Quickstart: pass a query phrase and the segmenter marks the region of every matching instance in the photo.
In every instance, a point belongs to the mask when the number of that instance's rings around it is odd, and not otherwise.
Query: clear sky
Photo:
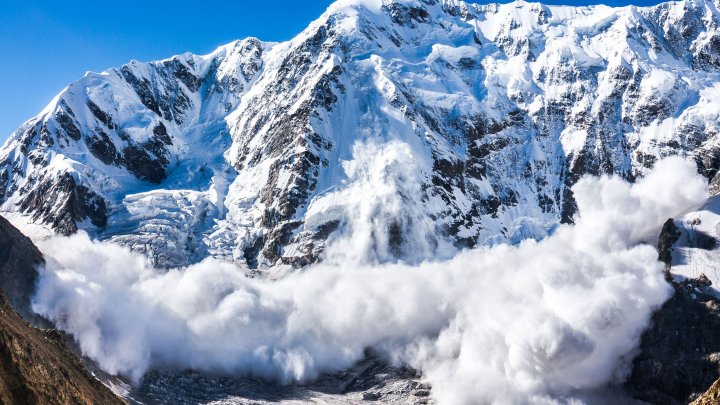
[[[266,41],[280,41],[290,39],[321,14],[333,0],[193,0],[125,0],[116,2],[92,0],[2,0],[0,7],[0,143],[4,141],[19,125],[36,114],[60,91],[69,83],[80,78],[87,71],[101,71],[127,62],[132,59],[147,61],[159,59],[186,52],[207,53],[221,45],[236,39],[254,36]],[[611,5],[625,5],[630,3],[640,5],[655,4],[657,0],[608,0],[602,2]],[[585,4],[598,2],[591,0],[551,0],[544,3],[561,4]]]

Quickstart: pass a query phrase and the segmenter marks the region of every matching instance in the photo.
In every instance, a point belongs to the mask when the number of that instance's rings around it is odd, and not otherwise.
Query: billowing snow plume
[[[40,244],[47,257],[33,308],[75,336],[85,354],[98,361],[105,370],[140,378],[148,368],[159,365],[259,375],[288,381],[313,379],[319,372],[345,369],[361,358],[368,346],[419,369],[433,386],[432,392],[440,404],[544,402],[624,378],[630,356],[651,314],[670,295],[654,248],[649,245],[663,221],[704,201],[704,181],[696,175],[694,165],[677,158],[659,162],[653,172],[633,186],[615,178],[583,178],[574,189],[580,213],[574,226],[559,226],[548,239],[465,251],[446,261],[410,265],[399,263],[374,266],[352,258],[352,251],[365,256],[369,245],[382,242],[383,221],[396,214],[405,226],[420,229],[409,237],[418,250],[426,238],[421,218],[412,217],[412,205],[418,203],[412,180],[382,175],[383,167],[366,166],[366,161],[403,166],[405,145],[392,143],[381,148],[357,146],[358,161],[346,164],[349,179],[355,179],[344,192],[350,193],[356,186],[366,195],[352,194],[357,203],[348,204],[349,226],[323,263],[276,281],[249,278],[234,265],[208,260],[185,269],[162,273],[152,269],[147,260],[117,246],[95,242],[83,234],[67,238],[55,238]],[[364,199],[404,192],[402,199],[370,202]]]
[[[347,177],[344,188],[334,192],[330,192],[312,201],[307,214],[309,226],[326,222],[330,219],[337,221],[345,232],[331,236],[330,249],[324,256],[325,260],[338,264],[351,262],[357,264],[385,263],[400,260],[416,263],[432,258],[454,255],[457,251],[451,244],[436,235],[436,224],[426,215],[428,202],[423,201],[423,180],[429,177],[430,167],[426,167],[427,159],[419,159],[409,144],[394,140],[381,144],[374,141],[358,142],[353,146],[353,160],[343,162],[343,168]]]

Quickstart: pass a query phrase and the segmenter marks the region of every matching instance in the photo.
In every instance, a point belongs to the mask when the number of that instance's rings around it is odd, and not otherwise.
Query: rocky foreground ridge
[[[45,330],[36,328],[20,318],[5,297],[0,292],[0,403],[5,404],[121,404],[125,403],[86,370],[77,356],[69,350],[64,339],[60,333],[51,329]]]
[[[672,282],[675,292],[674,296],[654,315],[651,326],[643,335],[640,354],[634,361],[632,375],[625,385],[633,396],[653,404],[688,404],[711,386],[720,376],[720,301],[717,296],[709,291],[709,281],[705,278]]]
[[[42,255],[29,239],[0,216],[0,404],[120,404],[125,403],[85,369],[79,358],[68,348],[64,335],[53,329],[40,329],[21,318],[18,312],[37,325],[48,325],[30,311],[30,299],[34,292],[37,276],[36,267],[43,264]]]

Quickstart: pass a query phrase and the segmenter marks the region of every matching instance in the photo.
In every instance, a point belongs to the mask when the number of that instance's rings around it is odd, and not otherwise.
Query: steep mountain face
[[[34,293],[38,274],[36,268],[44,263],[42,255],[36,246],[24,235],[4,218],[0,217],[0,404],[25,404],[32,403],[55,404],[124,404],[121,400],[93,376],[86,371],[80,359],[68,348],[62,335],[57,331],[37,328],[25,321],[30,319],[36,326],[49,323],[30,310],[30,299]]]
[[[713,384],[709,390],[697,399],[690,404],[692,405],[711,405],[716,404],[720,402],[720,380]]]
[[[32,403],[55,404],[122,404],[126,403],[117,397],[84,369],[80,361],[67,347],[60,333],[55,330],[45,330],[34,328],[19,317],[1,291],[0,294],[0,404],[28,404]]]
[[[558,7],[529,3],[475,5],[453,0],[340,0],[293,40],[275,45],[251,39],[231,43],[206,56],[186,54],[159,62],[130,64],[98,74],[92,73],[69,86],[40,114],[18,129],[0,152],[0,199],[4,211],[18,211],[65,234],[84,229],[97,237],[122,243],[153,257],[158,265],[175,268],[211,255],[255,267],[279,263],[301,266],[318,259],[329,239],[361,233],[369,242],[363,256],[372,261],[418,261],[464,247],[542,237],[560,222],[570,222],[576,209],[569,188],[583,174],[617,173],[630,180],[642,175],[661,157],[678,154],[693,157],[710,183],[720,188],[720,10],[720,1],[690,0],[646,8]],[[365,218],[366,226],[350,223],[349,218]]]
[[[711,283],[705,276],[697,279],[689,279],[671,283],[674,289],[674,296],[654,315],[651,327],[642,335],[641,353],[635,358],[632,372],[625,386],[634,397],[655,404],[681,405],[688,404],[710,387],[719,378],[720,348],[718,341],[718,326],[720,326],[720,306],[716,294],[710,287]]]
[[[4,218],[0,216],[0,291],[19,314],[25,319],[40,322],[40,318],[31,309],[31,304],[30,300],[34,293],[38,276],[37,268],[45,263],[41,253],[28,237],[24,235]]]

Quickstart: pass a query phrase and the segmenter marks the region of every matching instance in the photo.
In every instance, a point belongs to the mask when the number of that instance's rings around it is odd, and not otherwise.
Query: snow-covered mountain
[[[268,44],[252,38],[228,44],[205,56],[186,54],[151,63],[134,62],[100,73],[91,73],[66,88],[37,116],[17,130],[0,152],[0,199],[4,211],[21,212],[65,235],[83,228],[96,237],[121,243],[152,256],[159,266],[183,266],[211,255],[255,267],[280,263],[299,266],[318,260],[327,241],[342,235],[360,235],[369,241],[362,256],[371,261],[417,261],[466,247],[543,237],[561,222],[571,222],[576,208],[569,188],[584,174],[617,173],[630,180],[643,175],[661,156],[690,155],[713,186],[720,187],[720,43],[720,0],[690,0],[649,7],[560,7],[529,3],[474,5],[455,0],[340,0],[292,41]],[[348,218],[368,218],[363,229],[349,223]]]

